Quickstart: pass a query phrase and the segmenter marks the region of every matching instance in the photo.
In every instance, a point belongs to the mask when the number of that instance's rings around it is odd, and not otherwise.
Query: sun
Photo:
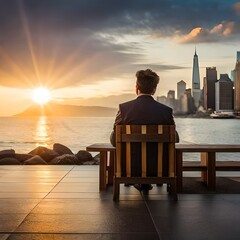
[[[47,103],[51,100],[51,96],[50,92],[47,88],[41,87],[34,89],[32,93],[32,97],[33,101],[41,105],[43,105]]]

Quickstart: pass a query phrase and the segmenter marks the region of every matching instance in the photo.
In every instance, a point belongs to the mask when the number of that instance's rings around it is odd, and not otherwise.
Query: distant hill
[[[35,104],[31,106],[24,111],[18,114],[14,115],[14,117],[26,117],[43,116],[41,115],[48,116],[62,116],[81,117],[102,117],[115,116],[116,114],[117,109],[113,108],[104,107],[98,106],[80,106],[68,105],[64,105],[53,103],[49,103],[44,106],[42,106]]]

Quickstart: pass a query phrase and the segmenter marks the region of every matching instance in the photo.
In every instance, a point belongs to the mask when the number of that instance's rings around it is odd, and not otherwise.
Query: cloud
[[[233,40],[233,37],[237,37],[239,35],[240,31],[240,26],[238,26],[235,22],[231,21],[232,22],[223,22],[214,26],[213,28],[209,29],[200,27],[194,28],[191,32],[187,34],[182,36],[178,36],[178,41],[181,43],[198,43],[215,42],[219,42]]]
[[[233,5],[233,9],[234,9],[237,15],[240,15],[240,2],[238,2]]]
[[[0,32],[5,34],[0,34],[0,85],[5,86],[26,88],[26,86],[33,87],[40,84],[55,88],[62,88],[68,86],[76,86],[82,84],[94,84],[99,81],[106,80],[116,77],[125,76],[142,67],[146,69],[150,66],[160,71],[168,71],[182,68],[178,66],[165,64],[152,64],[139,65],[135,63],[144,62],[143,44],[132,39],[127,42],[116,42],[113,36],[123,36],[127,34],[133,36],[148,36],[175,39],[181,43],[225,41],[239,36],[239,2],[234,1],[216,0],[209,1],[205,0],[187,0],[183,1],[173,0],[169,1],[149,0],[123,0],[119,1],[105,0],[101,1],[97,0],[80,1],[76,0],[2,0],[0,4]]]

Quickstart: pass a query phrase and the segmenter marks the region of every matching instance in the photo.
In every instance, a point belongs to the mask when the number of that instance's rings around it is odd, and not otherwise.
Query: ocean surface
[[[9,149],[13,149],[19,153],[27,153],[38,146],[45,146],[51,148],[54,143],[60,143],[66,145],[76,154],[79,150],[85,150],[86,146],[95,143],[100,143],[109,142],[109,137],[113,127],[114,117],[99,117],[95,118],[85,117],[58,117],[21,118],[7,117],[0,117],[0,150]],[[221,144],[240,144],[240,119],[205,119],[183,118],[175,118],[177,128],[180,138],[180,143],[207,143],[212,144],[216,143]],[[229,153],[225,154],[218,154],[218,159],[222,159],[226,160],[226,155],[229,160],[240,160],[240,154],[236,153]],[[193,161],[196,157],[196,154],[193,154]]]

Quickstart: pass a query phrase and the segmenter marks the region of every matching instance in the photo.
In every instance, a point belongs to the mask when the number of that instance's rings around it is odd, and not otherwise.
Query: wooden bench
[[[113,201],[119,200],[120,186],[121,183],[130,184],[161,184],[166,183],[173,199],[177,201],[177,183],[175,165],[176,165],[175,158],[175,125],[116,125],[116,152],[115,171],[113,183]],[[156,169],[152,170],[151,166],[155,166],[156,162]],[[165,166],[166,162],[168,165],[165,173]]]
[[[202,181],[206,183],[207,187],[211,190],[215,190],[216,186],[216,171],[240,171],[240,162],[234,161],[216,161],[216,152],[240,152],[240,145],[218,144],[176,144],[176,154],[177,174],[177,178],[178,192],[182,192],[182,187],[183,171],[201,171]],[[183,152],[197,152],[201,153],[201,161],[197,162],[183,161]]]

